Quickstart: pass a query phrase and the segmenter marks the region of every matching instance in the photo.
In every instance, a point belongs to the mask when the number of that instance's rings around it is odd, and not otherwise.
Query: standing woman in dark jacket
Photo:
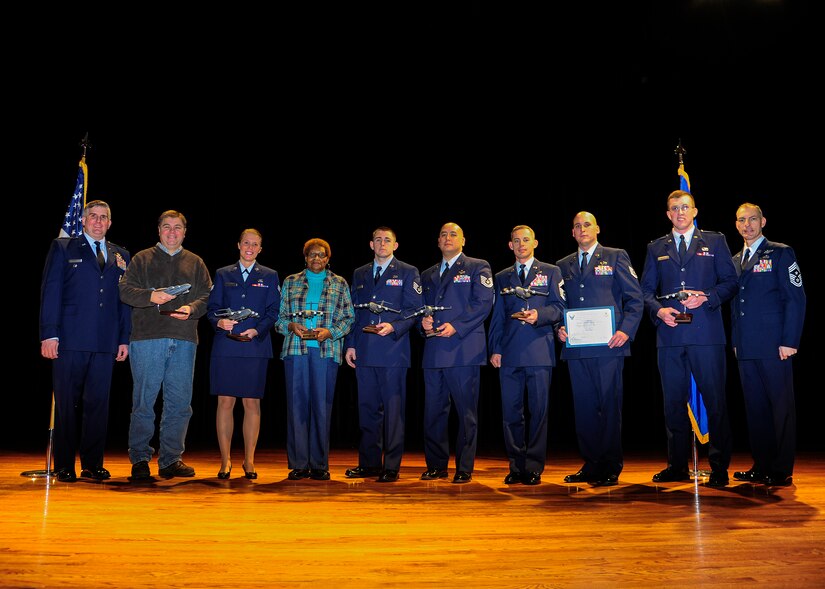
[[[277,272],[256,262],[256,258],[262,250],[262,235],[258,230],[250,228],[243,231],[237,246],[241,255],[239,261],[217,271],[208,303],[207,317],[215,329],[210,362],[211,394],[218,397],[216,427],[221,456],[221,467],[217,476],[221,479],[229,479],[232,467],[230,454],[234,425],[234,409],[237,398],[241,398],[244,409],[243,429],[244,447],[243,471],[246,479],[257,479],[254,463],[254,456],[260,429],[261,410],[260,403],[264,393],[269,360],[273,357],[271,331],[276,321],[280,302],[280,286]],[[252,310],[257,316],[228,315],[244,309]]]

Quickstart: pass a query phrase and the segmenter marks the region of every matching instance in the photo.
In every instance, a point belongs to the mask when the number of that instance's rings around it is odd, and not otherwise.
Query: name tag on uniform
[[[663,255],[665,256],[659,256],[657,259],[657,261],[663,261],[668,260],[671,258],[667,255]]]
[[[234,282],[227,282],[226,281],[225,286],[230,287],[237,287],[238,285],[238,283]]]
[[[68,263],[72,264],[81,263],[83,262],[83,259],[70,259],[69,258]]]

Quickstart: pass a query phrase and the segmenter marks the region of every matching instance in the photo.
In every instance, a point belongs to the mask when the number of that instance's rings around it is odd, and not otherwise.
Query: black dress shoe
[[[149,465],[147,461],[140,461],[132,465],[131,475],[130,480],[143,480],[150,479],[151,475]]]
[[[470,472],[462,471],[456,471],[452,482],[457,484],[461,484],[470,482],[472,478],[472,474]]]
[[[287,478],[290,480],[299,480],[311,477],[310,476],[310,469],[294,469],[290,471]]]
[[[711,472],[708,480],[704,485],[715,488],[721,488],[727,486],[729,483],[729,479],[728,474],[726,470],[715,470]]]
[[[106,480],[111,478],[111,474],[106,468],[100,467],[101,468],[87,469],[82,469],[80,476],[83,478],[90,478],[96,480]]]
[[[595,487],[608,486],[616,486],[618,483],[618,475],[614,474],[598,477],[596,480],[590,481],[590,485]]]
[[[363,478],[376,477],[381,475],[384,470],[380,467],[367,467],[357,466],[357,467],[345,470],[345,476],[348,478]]]
[[[448,477],[448,471],[445,469],[429,469],[423,473],[420,477],[421,480],[433,480],[440,479]]]
[[[520,483],[522,482],[522,474],[518,472],[510,471],[508,475],[504,479],[504,484],[508,485]]]
[[[536,485],[540,484],[541,480],[541,474],[537,472],[527,472],[522,475],[522,483],[526,485]]]
[[[182,460],[178,460],[173,463],[162,468],[160,468],[158,474],[163,478],[169,479],[175,477],[191,477],[195,476],[195,471],[193,467],[186,465]]]
[[[767,486],[780,486],[784,487],[793,484],[793,479],[792,475],[771,474],[769,475],[765,475],[760,482]]]
[[[217,478],[223,480],[229,479],[231,474],[232,467],[231,463],[226,471],[219,471],[217,475]]]
[[[330,475],[329,471],[321,469],[311,469],[309,475],[310,478],[314,480],[330,480]]]
[[[765,478],[764,474],[753,468],[747,471],[734,471],[733,477],[735,480],[754,483],[760,483]]]
[[[590,482],[594,479],[593,475],[584,472],[583,469],[573,474],[566,475],[564,478],[564,482],[569,483],[577,483]]]
[[[687,469],[679,469],[669,466],[653,476],[652,481],[657,483],[666,482],[673,482],[690,481],[690,475]]]
[[[61,470],[57,474],[57,480],[61,482],[70,483],[74,483],[77,481],[77,477],[74,471]]]
[[[399,474],[397,470],[391,470],[387,469],[381,474],[377,480],[377,482],[382,483],[388,483],[397,481],[399,477]]]
[[[244,473],[245,478],[251,480],[256,480],[258,477],[257,472],[253,471],[247,471],[245,464],[242,464],[242,466]]]

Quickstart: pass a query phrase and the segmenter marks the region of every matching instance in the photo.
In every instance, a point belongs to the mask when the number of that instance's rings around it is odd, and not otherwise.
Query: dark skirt
[[[210,391],[212,395],[217,395],[247,398],[263,398],[265,389],[269,358],[248,357],[210,357]]]

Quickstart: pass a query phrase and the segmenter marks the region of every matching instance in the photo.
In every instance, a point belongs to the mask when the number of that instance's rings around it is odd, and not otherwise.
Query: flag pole
[[[54,434],[55,412],[55,398],[54,391],[52,391],[48,443],[46,452],[45,469],[41,470],[31,470],[21,472],[21,476],[32,478],[45,478],[49,479],[59,474],[52,469],[53,461],[53,446]],[[88,138],[88,133],[87,131],[80,143],[82,150],[82,161],[85,161],[86,153],[90,145]],[[85,206],[85,190],[84,192],[84,208]],[[84,177],[84,182],[87,182],[87,177]]]
[[[691,438],[692,444],[692,451],[693,467],[690,473],[691,477],[695,479],[702,477],[708,477],[710,473],[706,470],[699,469],[699,460],[697,438],[696,432],[692,428],[692,434]],[[684,169],[684,156],[687,151],[679,138],[677,146],[674,151],[678,157],[679,168]]]

